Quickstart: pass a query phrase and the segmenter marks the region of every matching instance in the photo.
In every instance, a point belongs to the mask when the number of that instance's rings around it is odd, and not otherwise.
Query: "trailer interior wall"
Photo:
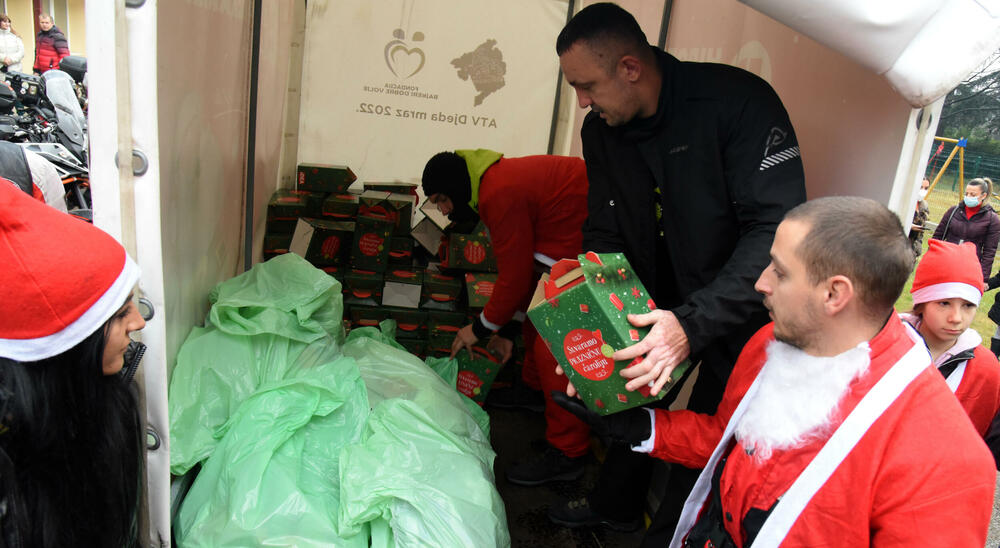
[[[780,95],[790,115],[799,140],[806,173],[807,189],[809,198],[837,194],[862,195],[888,204],[903,152],[904,140],[913,110],[882,78],[836,52],[733,0],[673,0],[666,38],[666,50],[682,60],[725,63],[747,69],[768,81]],[[585,112],[576,113],[571,154],[580,155],[579,129]],[[655,41],[651,21],[641,22],[649,40]]]
[[[389,0],[378,2],[358,0],[308,2],[296,161],[349,165],[361,180],[419,180],[424,164],[435,152],[467,148],[490,148],[512,156],[547,153],[559,76],[554,41],[566,20],[569,0],[508,0],[500,3],[486,0]]]

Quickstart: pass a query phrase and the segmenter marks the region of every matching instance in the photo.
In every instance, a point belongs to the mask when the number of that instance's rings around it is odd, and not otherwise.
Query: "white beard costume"
[[[852,382],[866,373],[869,366],[869,349],[867,341],[834,357],[814,357],[791,345],[773,340],[767,347],[767,359],[758,377],[759,389],[748,403],[746,411],[735,428],[735,436],[747,451],[751,451],[759,463],[770,458],[773,451],[790,449],[829,434],[827,427],[839,403]]]

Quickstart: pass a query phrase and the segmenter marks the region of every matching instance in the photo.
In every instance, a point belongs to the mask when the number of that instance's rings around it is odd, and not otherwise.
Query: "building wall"
[[[44,11],[50,11],[56,24],[66,35],[69,42],[71,52],[75,55],[86,56],[86,31],[84,10],[85,0],[42,0],[41,4]],[[12,21],[12,27],[21,37],[24,43],[25,55],[22,65],[23,71],[30,72],[34,59],[34,39],[36,32],[36,24],[32,0],[0,0],[0,8],[3,8]]]

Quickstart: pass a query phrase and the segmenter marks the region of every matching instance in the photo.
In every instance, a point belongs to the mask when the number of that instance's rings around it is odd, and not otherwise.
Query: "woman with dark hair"
[[[966,187],[963,202],[948,209],[943,216],[931,238],[958,244],[969,242],[974,243],[981,265],[984,279],[989,278],[1000,235],[1000,218],[988,202],[991,192],[992,181],[987,178],[971,179]]]
[[[8,546],[85,546],[118,547],[140,545],[138,516],[143,472],[141,424],[133,376],[144,348],[128,336],[146,325],[133,302],[132,292],[138,280],[138,268],[118,243],[99,229],[30,198],[7,181],[0,178],[0,280],[0,495],[0,542]]]

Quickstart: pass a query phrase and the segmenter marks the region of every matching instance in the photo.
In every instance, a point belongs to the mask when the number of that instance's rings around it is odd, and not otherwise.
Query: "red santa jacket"
[[[980,546],[985,543],[996,477],[992,458],[939,373],[929,366],[916,377],[874,423],[799,514],[781,546]],[[699,415],[688,411],[656,411],[653,456],[692,467],[704,467],[720,439],[733,412],[765,363],[767,344],[773,340],[773,324],[766,325],[748,343],[737,361],[716,416]],[[739,546],[743,543],[742,519],[751,508],[768,509],[782,496],[826,442],[824,438],[790,450],[775,450],[771,458],[759,464],[737,442],[728,454],[719,485],[726,529]],[[894,314],[876,337],[869,341],[871,363],[866,374],[852,383],[833,417],[832,427],[836,428],[875,384],[915,343],[907,334],[901,321]]]
[[[498,277],[493,294],[483,311],[484,323],[494,329],[507,323],[517,311],[525,309],[534,290],[534,254],[539,253],[555,260],[569,257],[574,258],[580,253],[582,238],[581,226],[587,215],[587,181],[584,161],[578,158],[540,155],[516,158],[503,158],[487,169],[481,180],[479,191],[479,213],[490,234],[491,243],[497,260]]]

